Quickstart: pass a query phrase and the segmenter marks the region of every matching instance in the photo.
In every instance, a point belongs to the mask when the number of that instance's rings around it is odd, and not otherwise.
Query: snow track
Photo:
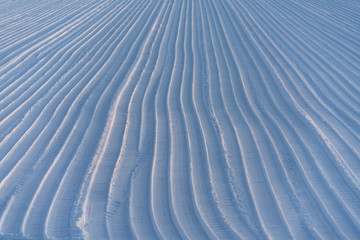
[[[355,0],[304,1],[246,0],[189,0],[177,1],[155,0],[54,0],[48,1],[0,0],[0,239],[360,239],[360,3]]]

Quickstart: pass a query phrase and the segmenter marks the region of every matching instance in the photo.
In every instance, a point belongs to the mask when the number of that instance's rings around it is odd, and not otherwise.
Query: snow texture
[[[360,239],[360,0],[46,0],[0,0],[0,239],[192,239],[275,239],[322,239],[327,240]]]

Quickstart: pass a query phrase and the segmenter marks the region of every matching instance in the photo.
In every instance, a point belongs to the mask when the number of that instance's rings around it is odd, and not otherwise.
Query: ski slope
[[[289,239],[360,239],[360,2],[355,0],[108,0],[0,0],[0,239],[258,239],[284,240]]]

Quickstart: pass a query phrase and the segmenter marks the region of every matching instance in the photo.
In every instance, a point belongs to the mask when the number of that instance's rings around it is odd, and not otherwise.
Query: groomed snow
[[[275,239],[322,239],[327,240],[360,239],[360,0],[68,0],[0,0],[0,239],[192,239]]]

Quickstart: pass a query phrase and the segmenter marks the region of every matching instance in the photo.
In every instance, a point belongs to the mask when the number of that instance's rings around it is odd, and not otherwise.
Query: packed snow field
[[[356,0],[174,0],[0,0],[0,239],[286,239],[360,239],[360,2]]]

